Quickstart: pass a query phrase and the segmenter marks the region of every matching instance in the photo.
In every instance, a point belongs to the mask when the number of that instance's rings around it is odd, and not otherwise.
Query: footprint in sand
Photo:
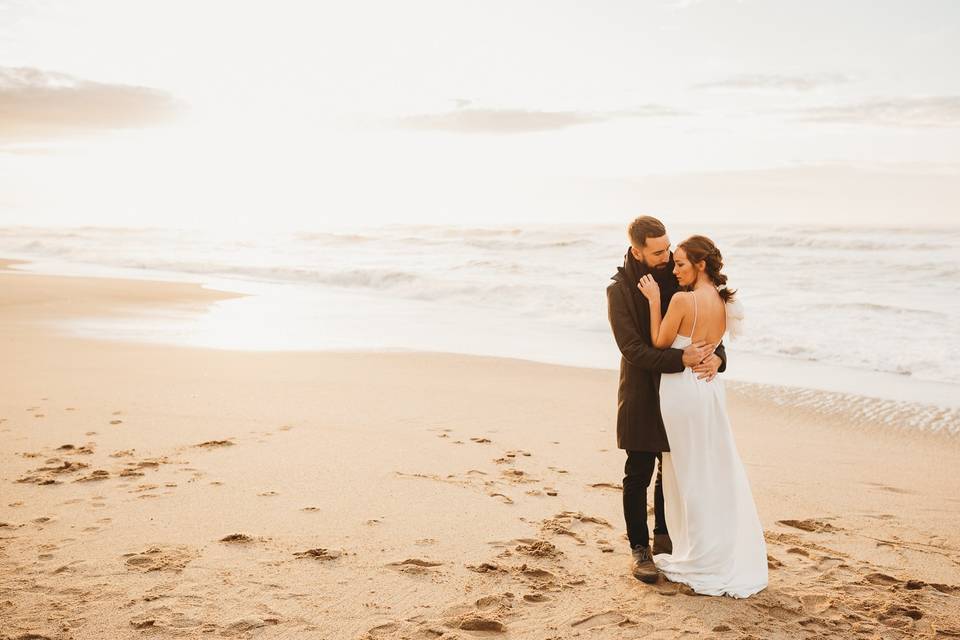
[[[473,442],[480,444],[487,444],[492,442],[491,440],[483,437],[472,437],[469,439]]]
[[[269,491],[262,492],[257,494],[258,496],[267,497],[275,496],[279,495],[279,493],[273,490],[269,490]]]
[[[557,514],[553,517],[541,521],[541,532],[570,536],[580,544],[585,544],[585,535],[594,530],[584,525],[595,525],[612,529],[612,525],[604,519],[586,515],[581,512],[564,511]]]
[[[913,626],[911,621],[916,621],[921,619],[924,615],[923,611],[916,607],[911,605],[891,604],[880,613],[877,618],[881,623],[889,627],[900,628]]]
[[[255,538],[245,533],[233,533],[222,538],[218,541],[225,543],[232,544],[248,544],[262,539]]]
[[[810,532],[834,532],[842,530],[826,522],[812,519],[804,520],[780,520],[776,523],[786,526]]]
[[[602,613],[596,614],[571,622],[571,626],[577,628],[589,629],[606,626],[615,625],[622,627],[629,625],[629,618],[621,613],[614,611],[607,611]]]
[[[185,545],[169,545],[160,544],[152,545],[140,552],[123,554],[126,567],[130,570],[145,572],[160,571],[167,571],[180,572],[190,562],[200,556],[195,550]]]
[[[536,539],[536,540],[522,542],[514,547],[515,551],[519,552],[528,556],[555,559],[563,555],[562,551],[549,541]]]
[[[914,491],[908,490],[893,486],[882,484],[884,483],[864,482],[862,484],[869,486],[881,491],[892,493],[908,495],[914,494]]]
[[[469,570],[478,573],[503,573],[508,572],[506,568],[502,567],[496,563],[484,562],[476,565],[468,564],[464,566]]]
[[[828,594],[807,594],[799,597],[804,611],[810,614],[821,614],[833,605],[833,600]]]
[[[459,605],[447,608],[442,612],[443,625],[447,627],[466,631],[495,632],[501,633],[507,631],[502,619],[511,613],[515,596],[511,593],[506,593],[502,595],[492,595],[479,598],[471,604]]]
[[[340,558],[344,553],[343,551],[327,549],[325,548],[315,548],[293,553],[293,555],[298,558],[304,559],[329,560],[334,560]]]
[[[227,625],[224,631],[224,635],[246,634],[254,629],[279,624],[280,620],[278,617],[269,617],[249,616],[234,621]]]
[[[114,419],[109,422],[109,424],[113,425],[117,425],[122,424],[123,421],[118,419]]]
[[[194,447],[211,449],[216,448],[230,446],[236,444],[228,439],[223,440],[213,440],[207,441],[194,445]]]
[[[94,450],[91,445],[86,445],[78,446],[71,444],[64,444],[56,448],[57,451],[66,454],[70,454],[89,455],[94,453]]]
[[[435,567],[440,566],[444,563],[417,558],[408,558],[408,559],[401,561],[390,563],[387,566],[407,566],[430,567]]]
[[[525,471],[519,469],[510,468],[502,470],[501,475],[510,481],[516,483],[532,483],[537,481],[528,475]]]
[[[40,467],[35,469],[31,472],[17,479],[17,483],[31,483],[41,485],[59,484],[62,481],[55,479],[55,477],[74,473],[90,466],[86,463],[70,461],[65,461],[58,458],[51,458],[46,461],[46,466]]]
[[[130,627],[137,630],[159,633],[164,636],[174,635],[178,636],[187,633],[191,637],[196,637],[200,634],[211,635],[219,629],[218,625],[188,615],[181,611],[164,606],[150,608],[146,611],[132,616],[129,620]],[[156,598],[147,596],[144,600],[149,601]],[[224,630],[224,635],[231,632]]]
[[[409,558],[405,560],[386,564],[386,566],[396,569],[404,573],[415,574],[422,574],[431,573],[433,569],[443,565],[443,563],[419,558]]]
[[[622,484],[618,483],[604,482],[599,483],[595,483],[588,485],[591,488],[604,489],[618,491],[622,491]]]
[[[111,478],[108,470],[98,469],[92,471],[87,475],[75,479],[74,482],[89,482],[105,480]]]

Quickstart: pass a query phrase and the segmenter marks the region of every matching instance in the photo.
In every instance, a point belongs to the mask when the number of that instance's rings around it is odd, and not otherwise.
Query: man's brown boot
[[[657,582],[658,578],[658,573],[655,564],[653,563],[652,556],[649,546],[642,546],[638,545],[632,549],[633,558],[632,571],[633,576],[644,583],[653,584]]]
[[[653,555],[662,554],[672,554],[672,542],[668,534],[654,534]]]

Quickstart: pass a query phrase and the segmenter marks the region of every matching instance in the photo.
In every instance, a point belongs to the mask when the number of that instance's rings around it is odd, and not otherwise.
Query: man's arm
[[[607,287],[608,309],[608,316],[615,340],[625,360],[633,366],[662,373],[677,373],[684,370],[683,351],[678,349],[658,349],[650,346],[644,341],[627,309],[622,290],[620,286]]]
[[[726,368],[727,363],[727,359],[724,346],[721,340],[713,353],[720,358],[721,362],[717,372],[724,372]]]

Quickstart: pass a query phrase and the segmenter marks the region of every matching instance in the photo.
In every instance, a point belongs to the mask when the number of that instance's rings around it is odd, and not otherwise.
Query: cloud
[[[0,144],[49,140],[114,129],[145,127],[173,120],[183,107],[169,93],[145,87],[94,82],[66,74],[27,67],[0,67]]]
[[[467,133],[512,134],[557,130],[580,125],[603,123],[621,119],[682,116],[687,113],[668,107],[655,105],[645,105],[634,109],[605,112],[575,111],[542,111],[515,109],[462,108],[445,112],[425,114],[417,114],[395,119],[394,124],[401,128],[413,130],[440,131]]]
[[[854,78],[843,74],[822,74],[792,75],[758,74],[743,74],[722,80],[694,85],[693,89],[710,90],[772,90],[806,92],[826,86],[831,86],[850,83]]]
[[[797,119],[803,122],[824,123],[859,124],[899,127],[960,127],[960,96],[936,96],[917,98],[896,98],[870,101],[847,105],[814,107],[796,111]]]

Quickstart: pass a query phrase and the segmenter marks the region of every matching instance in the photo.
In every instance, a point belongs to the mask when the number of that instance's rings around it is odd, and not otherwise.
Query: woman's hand
[[[659,301],[660,295],[659,286],[653,277],[649,274],[641,277],[638,282],[638,287],[642,294],[650,301]]]

